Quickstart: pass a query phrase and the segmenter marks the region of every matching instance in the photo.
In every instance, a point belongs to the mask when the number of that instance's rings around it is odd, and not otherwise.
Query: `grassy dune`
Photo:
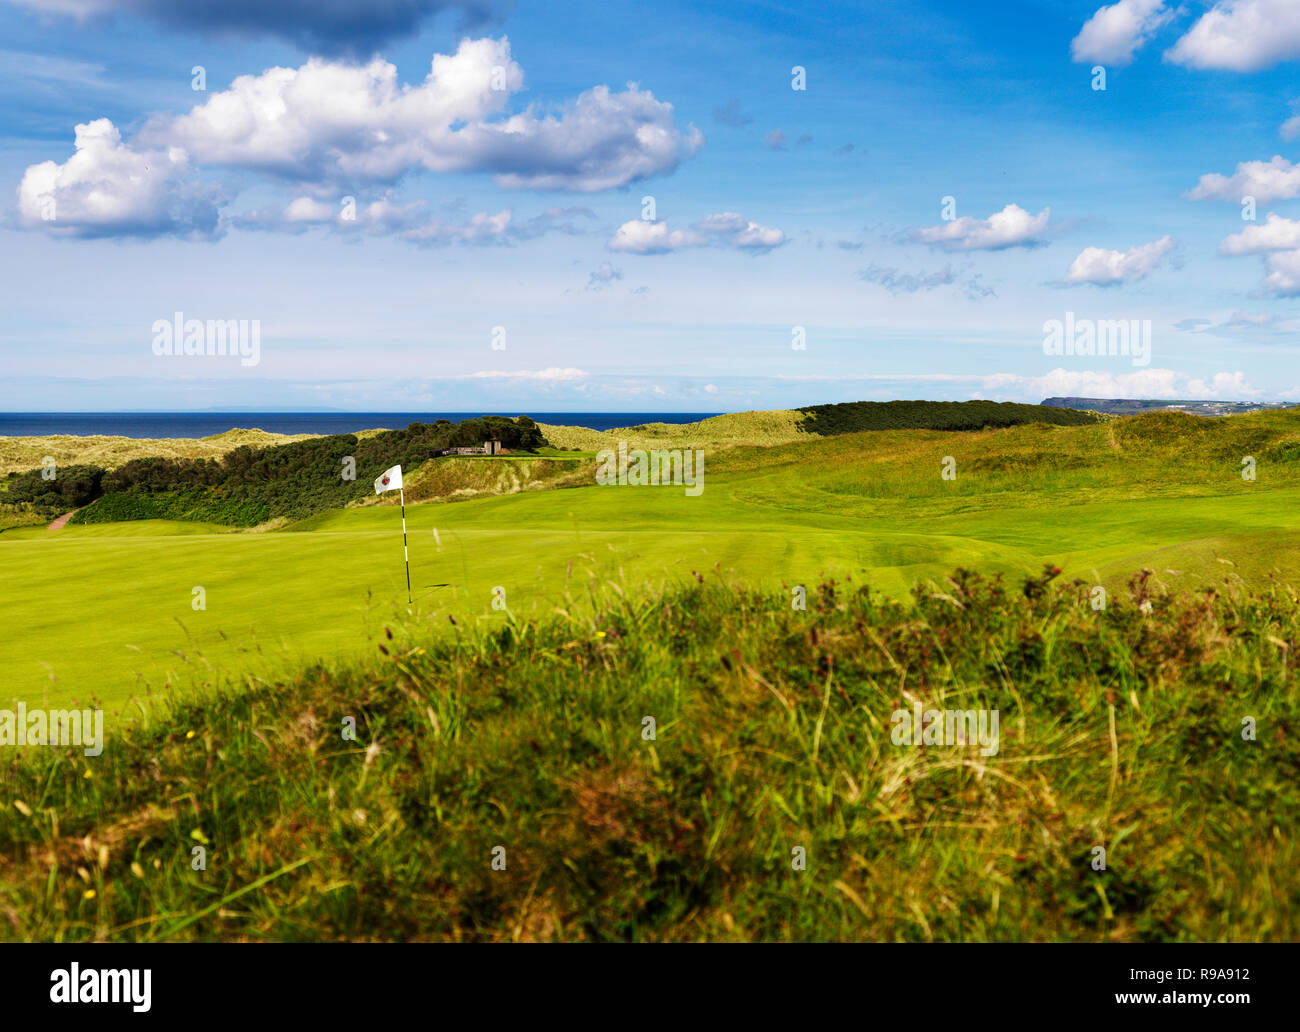
[[[220,434],[198,439],[140,439],[124,437],[55,435],[38,437],[0,437],[0,476],[40,467],[46,456],[53,457],[58,465],[87,464],[113,469],[133,459],[149,457],[178,458],[216,458],[242,445],[261,447],[309,439],[317,435],[281,435],[255,429],[234,429]]]
[[[709,575],[668,591],[601,590],[590,612],[574,604],[540,620],[508,618],[501,623],[393,621],[355,662],[334,662],[202,700],[182,700],[170,715],[125,728],[99,759],[48,749],[6,767],[0,798],[0,937],[22,940],[761,940],[1278,941],[1300,936],[1300,859],[1293,833],[1300,810],[1300,707],[1295,683],[1300,611],[1294,591],[1166,597],[1140,578],[1102,613],[1088,605],[1088,585],[1031,580],[1025,592],[962,573],[895,604],[848,582],[810,585],[807,611]],[[891,714],[912,705],[1000,711],[1000,747],[899,745],[891,739]]]
[[[617,447],[618,442],[623,441],[636,448],[719,448],[740,445],[769,445],[815,439],[817,435],[800,429],[801,414],[797,409],[727,414],[692,423],[677,424],[655,423],[602,431],[579,427],[537,424],[547,438],[555,447],[597,451]]]
[[[442,501],[458,501],[481,496],[498,496],[530,491],[591,484],[594,480],[591,462],[585,458],[552,457],[509,457],[487,458],[452,458],[431,460],[423,465],[410,480],[406,494],[407,502]]]

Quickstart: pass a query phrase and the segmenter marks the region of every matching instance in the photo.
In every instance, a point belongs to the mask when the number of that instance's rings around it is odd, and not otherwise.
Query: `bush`
[[[102,501],[78,514],[71,522],[83,524],[153,518],[203,521],[235,526],[251,526],[278,517],[300,519],[360,500],[371,493],[373,478],[396,463],[411,471],[446,448],[474,446],[495,438],[512,451],[530,452],[550,445],[529,417],[484,416],[454,424],[442,419],[433,424],[411,423],[405,430],[387,431],[363,439],[351,434],[335,435],[268,447],[239,446],[218,459],[140,458],[107,473],[99,469],[93,493],[79,504],[104,494]],[[349,460],[355,463],[355,479],[343,479],[350,466]]]
[[[985,401],[948,402],[926,401],[892,401],[888,402],[859,402],[814,406],[801,410],[800,430],[825,436],[877,430],[920,429],[960,431],[1002,428],[1030,423],[1044,423],[1066,426],[1093,424],[1101,421],[1095,413],[1047,406]]]
[[[56,468],[54,480],[45,480],[40,469],[12,475],[7,481],[6,504],[28,503],[34,512],[52,518],[87,504],[100,495],[105,470],[96,466],[78,465]]]

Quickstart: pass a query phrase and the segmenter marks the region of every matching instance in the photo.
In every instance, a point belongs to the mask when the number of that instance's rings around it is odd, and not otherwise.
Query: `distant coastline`
[[[1210,400],[1178,399],[1105,399],[1081,397],[1052,397],[1044,400],[1041,404],[1048,406],[1100,412],[1110,415],[1134,415],[1156,411],[1179,411],[1206,417],[1215,417],[1295,407],[1296,402],[1241,402]]]
[[[344,434],[366,429],[403,429],[413,422],[430,423],[442,418],[457,422],[480,415],[528,415],[542,423],[577,426],[597,430],[636,426],[648,423],[692,423],[721,413],[639,412],[461,412],[370,413],[339,411],[241,411],[0,413],[0,437],[73,436],[115,436],[143,439],[193,439],[211,436],[235,429],[259,429],[278,434]]]

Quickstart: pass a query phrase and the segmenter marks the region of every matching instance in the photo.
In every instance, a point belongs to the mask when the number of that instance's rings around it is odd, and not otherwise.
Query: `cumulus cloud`
[[[502,5],[492,0],[368,0],[363,4],[352,0],[276,0],[272,3],[248,0],[23,0],[14,2],[43,14],[68,15],[82,23],[119,13],[140,16],[170,28],[246,38],[276,37],[315,53],[368,54],[394,40],[415,35],[425,21],[444,11],[456,12],[464,27],[474,27],[499,16]]]
[[[1224,239],[1219,246],[1220,253],[1230,256],[1264,255],[1266,272],[1262,287],[1264,293],[1280,297],[1300,297],[1300,221],[1294,221],[1270,213],[1263,225],[1249,225],[1240,232]]]
[[[670,173],[703,143],[698,129],[677,127],[672,107],[631,83],[620,93],[598,85],[551,114],[532,107],[512,115],[505,110],[510,94],[523,88],[523,72],[511,58],[509,40],[465,39],[453,55],[434,55],[428,77],[419,86],[400,85],[395,66],[379,59],[360,66],[314,58],[299,68],[277,68],[235,79],[231,86],[182,116],[155,115],[130,142],[106,119],[77,128],[77,153],[62,166],[49,162],[29,167],[20,193],[23,224],[56,232],[214,234],[217,230],[218,191],[196,183],[193,170],[210,167],[275,175],[320,198],[390,184],[414,172],[490,174],[502,187],[587,192],[621,187],[650,176]],[[35,204],[53,188],[60,220],[40,219]],[[294,224],[295,212],[282,221]]]
[[[1070,46],[1073,61],[1093,61],[1111,65],[1123,66],[1131,63],[1135,51],[1145,45],[1154,33],[1173,16],[1163,0],[1119,0],[1119,2],[1099,8],[1084,25]]]
[[[698,234],[682,230],[670,231],[666,222],[661,220],[637,220],[627,222],[620,226],[607,243],[609,250],[641,254],[664,254],[683,247],[700,246],[706,241]]]
[[[1269,254],[1266,260],[1267,275],[1263,285],[1265,292],[1281,297],[1300,297],[1300,249]]]
[[[1192,200],[1222,200],[1240,204],[1244,197],[1250,196],[1263,203],[1300,196],[1300,165],[1296,165],[1280,156],[1274,156],[1269,162],[1255,161],[1238,163],[1234,175],[1207,174],[1200,177],[1197,187],[1186,195]]]
[[[1218,0],[1165,55],[1167,60],[1195,68],[1253,72],[1269,67],[1281,61],[1300,58],[1300,6],[1292,0]]]
[[[1220,253],[1233,256],[1259,254],[1279,250],[1300,249],[1300,221],[1294,221],[1269,213],[1263,225],[1254,224],[1246,226],[1242,232],[1225,238],[1220,245]]]
[[[265,207],[240,214],[228,219],[232,226],[243,229],[299,233],[315,227],[327,227],[342,233],[357,233],[375,236],[411,230],[428,219],[426,203],[418,201],[403,204],[385,197],[365,204],[333,202],[302,195],[283,207]]]
[[[782,245],[786,239],[783,231],[752,222],[734,211],[711,215],[684,230],[670,230],[665,221],[633,220],[622,224],[607,243],[609,250],[640,254],[662,254],[685,248],[712,246],[729,248],[756,253],[764,253]]]
[[[123,142],[119,131],[109,119],[100,119],[75,126],[75,153],[62,164],[48,161],[28,167],[18,188],[17,224],[30,228],[39,227],[53,234],[86,238],[117,235],[147,238],[168,235],[191,239],[210,239],[220,235],[219,206],[224,199],[219,188],[198,181],[183,148],[135,149]]]
[[[1065,276],[1065,282],[1072,285],[1087,284],[1109,286],[1138,281],[1149,275],[1175,246],[1174,240],[1169,236],[1165,236],[1156,241],[1121,252],[1095,247],[1085,248],[1072,262]]]
[[[378,58],[362,66],[313,58],[297,69],[278,67],[235,79],[231,86],[183,116],[156,118],[141,131],[141,139],[181,146],[200,164],[259,170],[297,180],[343,184],[392,183],[410,171],[490,173],[504,187],[589,192],[619,187],[653,175],[671,172],[704,142],[699,130],[677,128],[671,106],[633,84],[617,93],[602,85],[585,92],[554,115],[531,108],[511,116],[504,113],[510,95],[523,88],[523,71],[512,59],[509,40],[463,40],[454,55],[435,55],[428,75],[419,86],[400,85],[395,65]]]
[[[966,216],[931,227],[919,229],[914,234],[915,239],[949,251],[998,250],[1014,247],[1032,247],[1041,245],[1050,220],[1050,208],[1046,208],[1035,217],[1012,202],[1002,210],[983,220]]]

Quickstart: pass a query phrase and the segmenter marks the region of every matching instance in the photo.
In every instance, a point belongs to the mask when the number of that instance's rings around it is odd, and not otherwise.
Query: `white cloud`
[[[1267,274],[1262,285],[1262,292],[1280,297],[1300,297],[1300,221],[1294,221],[1269,213],[1264,225],[1248,225],[1242,232],[1225,238],[1220,245],[1220,253],[1231,256],[1264,255]]]
[[[1187,194],[1191,200],[1222,200],[1240,204],[1244,197],[1250,196],[1263,203],[1300,196],[1300,165],[1295,165],[1280,156],[1274,156],[1269,162],[1255,161],[1239,163],[1233,175],[1209,174],[1201,176],[1197,187]]]
[[[1167,60],[1197,68],[1252,72],[1261,70],[1282,61],[1300,57],[1300,5],[1293,0],[1218,0],[1165,55]]]
[[[198,239],[219,236],[218,204],[223,200],[216,187],[196,182],[186,151],[172,146],[140,151],[123,142],[119,130],[106,118],[75,127],[75,153],[63,164],[47,161],[27,167],[18,189],[18,224],[31,228],[42,228],[56,235],[87,237],[114,235],[149,237],[169,235]]]
[[[1293,221],[1269,212],[1264,225],[1255,224],[1246,226],[1242,232],[1225,238],[1220,245],[1220,253],[1234,256],[1258,254],[1274,251],[1300,248],[1300,221]]]
[[[938,246],[948,251],[997,250],[1019,246],[1030,247],[1042,244],[1042,234],[1047,230],[1050,218],[1050,208],[1045,208],[1036,217],[1013,203],[983,221],[966,216],[932,227],[915,231],[915,238],[921,242]]]
[[[745,250],[766,251],[779,246],[785,241],[785,234],[780,230],[764,226],[748,220],[733,211],[708,216],[693,228],[717,244]]]
[[[668,253],[678,248],[703,245],[704,241],[699,235],[680,230],[670,231],[666,222],[637,219],[623,223],[607,243],[609,250],[641,254],[657,254]]]
[[[255,212],[267,227],[325,223],[334,218],[319,197],[395,181],[412,172],[492,174],[501,187],[591,192],[621,187],[649,176],[669,173],[704,142],[698,129],[678,129],[671,106],[631,83],[620,93],[598,85],[552,114],[531,107],[516,114],[505,113],[510,94],[523,89],[523,74],[504,39],[463,40],[454,55],[434,55],[428,77],[418,86],[399,85],[395,66],[379,59],[360,66],[314,58],[299,68],[274,68],[238,79],[184,116],[154,116],[129,143],[106,118],[76,127],[76,153],[62,165],[49,161],[28,167],[20,190],[19,223],[69,235],[175,235],[206,238],[219,234],[218,206],[226,200],[216,188],[193,181],[196,168],[210,166],[270,173],[303,185],[318,201],[298,200],[277,217]],[[500,235],[503,230],[486,213],[481,224],[460,230],[443,226],[405,227],[416,241]],[[410,212],[374,211],[373,223],[402,222]],[[538,234],[554,227],[540,224],[517,232]],[[48,218],[50,196],[57,216]]]
[[[1268,272],[1263,285],[1266,292],[1280,297],[1300,297],[1300,249],[1269,254],[1266,260]]]
[[[1110,65],[1123,66],[1131,63],[1135,51],[1147,43],[1153,34],[1172,17],[1163,0],[1119,0],[1119,2],[1099,8],[1084,25],[1070,46],[1073,61],[1094,61]]]
[[[684,132],[675,125],[672,106],[631,84],[619,94],[602,85],[586,91],[557,114],[544,114],[532,107],[520,113],[505,115],[509,95],[523,89],[523,71],[511,57],[509,40],[462,40],[454,55],[434,55],[429,75],[419,86],[399,85],[396,66],[379,58],[358,66],[314,57],[298,69],[280,67],[236,78],[230,87],[183,116],[156,118],[141,131],[142,139],[182,146],[200,164],[253,169],[300,181],[338,184],[391,183],[413,170],[490,173],[504,187],[591,192],[619,187],[649,176],[670,172],[704,142],[694,126]]]
[[[1174,248],[1176,242],[1167,235],[1158,240],[1123,252],[1095,247],[1087,247],[1072,261],[1064,281],[1069,284],[1089,284],[1105,286],[1134,282],[1144,278],[1154,270],[1164,256]]]
[[[685,230],[670,230],[665,221],[633,220],[621,225],[607,243],[609,250],[640,254],[662,254],[685,248],[711,246],[725,247],[756,253],[764,253],[782,245],[787,239],[782,231],[753,222],[733,211],[708,216]]]
[[[330,205],[322,201],[307,197],[301,197],[296,199],[287,206],[283,213],[284,221],[292,223],[319,223],[331,221],[337,217],[342,219],[342,214],[338,207]]]

